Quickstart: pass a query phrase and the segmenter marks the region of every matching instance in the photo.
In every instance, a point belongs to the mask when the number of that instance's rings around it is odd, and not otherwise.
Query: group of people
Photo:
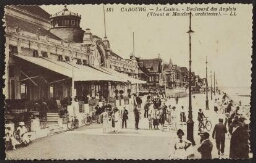
[[[163,126],[167,123],[173,130],[177,130],[177,124],[179,123],[184,124],[182,123],[186,122],[186,116],[184,108],[184,106],[181,106],[181,108],[177,109],[174,103],[173,106],[167,102],[171,101],[169,97],[167,100],[163,99],[161,99],[161,97],[157,95],[150,94],[147,96],[147,100],[144,106],[144,118],[148,118],[149,125],[149,129],[159,129],[159,124],[163,130]],[[175,100],[176,104],[178,104],[178,97],[176,97]]]
[[[16,150],[16,146],[23,144],[25,145],[29,144],[31,140],[30,141],[30,136],[31,136],[28,131],[27,127],[26,127],[24,122],[19,122],[19,126],[17,127],[16,131],[13,131],[10,126],[7,126],[5,130],[5,139],[6,145],[7,145],[11,146],[13,150]]]
[[[114,131],[116,133],[118,133],[119,132],[121,128],[127,128],[128,111],[125,106],[120,110],[117,108],[116,107],[112,108],[112,107],[108,105],[109,106],[104,109],[104,111],[98,116],[102,118],[103,133]]]

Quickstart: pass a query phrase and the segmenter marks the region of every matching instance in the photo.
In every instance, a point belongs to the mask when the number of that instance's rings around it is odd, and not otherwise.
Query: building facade
[[[72,96],[72,91],[77,96],[86,97],[88,94],[94,97],[99,93],[104,99],[114,95],[115,90],[123,90],[127,92],[128,88],[136,92],[135,85],[127,81],[132,77],[137,78],[138,74],[138,68],[136,59],[124,59],[113,52],[110,48],[110,44],[107,38],[102,39],[97,36],[92,34],[88,28],[84,30],[80,27],[81,16],[68,10],[66,6],[60,11],[55,14],[51,15],[38,6],[7,6],[5,9],[6,37],[6,47],[5,52],[6,56],[5,83],[5,94],[7,99],[16,99],[43,100],[51,98],[61,99]],[[130,76],[125,80],[115,75],[110,69],[123,73]],[[72,90],[73,83],[76,90]],[[98,72],[98,78],[94,77]],[[74,83],[75,79],[77,75],[77,79]],[[90,76],[93,79],[90,81]]]

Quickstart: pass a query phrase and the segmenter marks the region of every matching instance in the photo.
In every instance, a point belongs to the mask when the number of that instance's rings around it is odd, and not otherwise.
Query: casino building
[[[129,92],[136,93],[139,83],[144,83],[144,81],[138,80],[138,65],[135,57],[128,59],[124,59],[112,51],[109,40],[106,37],[102,39],[96,35],[92,34],[88,28],[84,29],[79,25],[82,18],[78,13],[71,12],[66,6],[60,11],[55,14],[51,15],[38,6],[26,6],[21,5],[17,6],[6,6],[5,11],[5,23],[6,27],[5,31],[6,43],[5,53],[6,57],[5,62],[5,86],[4,93],[7,99],[11,100],[20,99],[36,101],[46,101],[53,98],[60,101],[65,98],[76,96],[77,100],[82,100],[88,95],[93,98],[98,96],[108,102],[116,93],[121,91],[125,96]],[[58,111],[53,109],[53,113]]]

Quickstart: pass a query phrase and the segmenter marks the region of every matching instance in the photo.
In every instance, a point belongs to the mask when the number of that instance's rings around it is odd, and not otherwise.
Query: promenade
[[[89,126],[84,126],[73,131],[69,131],[36,140],[27,147],[23,147],[19,148],[15,151],[6,151],[6,158],[8,159],[91,159],[89,158],[108,159],[168,159],[169,154],[174,150],[173,143],[177,139],[176,131],[170,130],[172,131],[150,130],[148,128],[148,120],[143,117],[143,112],[142,112],[138,130],[134,130],[134,115],[131,108],[128,108],[129,112],[128,129],[121,129],[119,133],[109,132],[111,133],[103,133],[102,131],[101,124],[93,124]],[[212,130],[208,133],[212,134],[213,127],[218,122],[218,118],[223,115],[216,114],[213,110],[213,104],[210,100],[210,110],[205,110],[205,94],[198,94],[192,99],[193,107],[194,133],[194,137],[196,145],[191,147],[190,151],[192,151],[195,155],[194,159],[200,159],[200,154],[196,151],[200,143],[200,137],[198,134],[197,112],[200,107],[212,123]],[[188,114],[188,97],[178,99],[180,100],[176,107],[178,112],[182,105],[184,106],[186,113],[186,117]],[[225,151],[223,158],[228,158],[229,154],[230,139],[226,136]],[[213,149],[212,154],[213,158],[218,158],[215,142],[210,136],[210,138],[213,144]],[[178,128],[184,129],[184,138],[186,138],[187,125],[179,125]],[[171,103],[175,103],[174,99],[171,99]]]

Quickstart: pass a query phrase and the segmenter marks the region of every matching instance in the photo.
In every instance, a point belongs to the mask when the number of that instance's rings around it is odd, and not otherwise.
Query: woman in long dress
[[[168,117],[167,120],[168,124],[171,124],[171,120],[172,116],[171,118],[172,109],[170,104],[167,110]]]
[[[109,119],[107,109],[104,109],[106,110],[102,113],[101,114],[101,115],[103,119],[103,133],[105,133],[108,128],[108,123]]]
[[[121,118],[120,111],[117,109],[114,116],[115,118],[115,130],[114,128],[115,133],[118,133],[121,128]]]
[[[178,139],[174,144],[174,153],[173,151],[173,147],[169,156],[172,159],[186,159],[188,158],[188,154],[187,149],[191,146],[191,142],[190,142],[187,140],[183,139],[184,134],[183,130],[179,129],[177,132]]]

